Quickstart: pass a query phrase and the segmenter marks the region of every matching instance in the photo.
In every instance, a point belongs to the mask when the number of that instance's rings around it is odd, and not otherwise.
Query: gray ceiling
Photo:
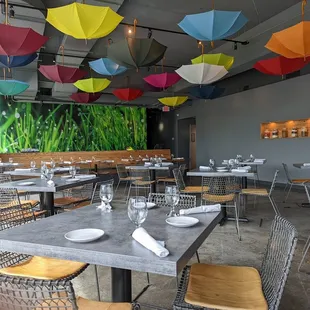
[[[59,63],[61,58],[46,53],[57,53],[61,44],[65,45],[65,54],[78,56],[82,58],[65,57],[65,63],[74,66],[80,66],[89,71],[87,58],[93,58],[106,57],[107,38],[111,38],[114,42],[123,39],[128,27],[121,25],[107,37],[96,40],[89,40],[86,45],[85,40],[76,40],[71,37],[65,36],[50,25],[44,21],[44,17],[40,11],[25,9],[15,7],[16,17],[11,23],[15,25],[22,25],[26,27],[31,27],[51,38],[41,53],[39,62],[21,69],[13,70],[13,76],[27,81],[32,84],[29,90],[18,99],[45,100],[70,100],[69,95],[77,90],[73,85],[60,85],[49,81],[36,71],[37,64],[53,64],[54,59]],[[300,0],[237,0],[231,1],[215,0],[215,8],[219,10],[241,10],[249,20],[246,26],[233,37],[242,40],[247,40],[251,43],[246,46],[238,46],[237,50],[233,49],[232,43],[215,42],[215,48],[212,52],[222,52],[235,56],[235,63],[230,73],[231,76],[250,69],[255,61],[270,54],[264,47],[272,32],[282,29],[298,21],[300,13]],[[202,12],[212,9],[212,0],[118,0],[104,1],[86,0],[86,3],[96,5],[109,6],[124,17],[124,22],[131,23],[137,17],[139,25],[182,32],[177,25],[183,18],[187,14]],[[153,37],[161,43],[168,47],[165,57],[165,66],[177,67],[189,63],[190,59],[199,55],[196,40],[186,35],[168,33],[159,31],[153,31]],[[131,103],[151,107],[159,106],[156,98],[177,93],[186,94],[188,85],[182,81],[178,85],[169,91],[152,93],[147,90],[143,97]],[[74,2],[67,0],[13,0],[9,2],[29,5],[38,8],[44,8],[55,7]],[[143,88],[144,84],[142,77],[154,72],[154,69],[143,68],[137,72],[133,69],[124,75],[130,75],[130,85]],[[113,77],[111,87],[104,92],[110,93],[116,88],[125,86],[124,76]],[[99,102],[107,104],[119,103],[117,98],[109,94],[104,94]],[[147,29],[137,28],[137,37],[147,37]],[[175,69],[167,67],[165,71],[172,71]],[[93,72],[92,77],[97,75]]]

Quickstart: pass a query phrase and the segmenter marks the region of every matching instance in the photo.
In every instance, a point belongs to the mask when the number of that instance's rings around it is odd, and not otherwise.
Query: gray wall
[[[271,181],[275,169],[280,169],[279,181],[284,182],[285,178],[281,163],[287,163],[293,177],[298,178],[310,177],[310,170],[302,171],[296,168],[292,167],[292,163],[305,162],[310,162],[310,138],[266,140],[260,139],[260,123],[271,121],[310,118],[310,75],[305,75],[292,79],[286,80],[273,84],[209,101],[199,100],[193,102],[192,106],[187,106],[176,111],[175,132],[178,136],[177,120],[190,117],[196,117],[197,139],[197,165],[207,164],[210,158],[215,158],[218,163],[227,158],[235,158],[236,154],[241,154],[246,158],[252,153],[257,158],[265,158],[269,161],[259,170],[261,180]],[[178,139],[175,139],[176,149],[178,149]]]

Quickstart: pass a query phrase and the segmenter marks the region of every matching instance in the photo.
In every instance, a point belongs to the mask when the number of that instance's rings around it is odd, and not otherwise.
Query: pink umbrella
[[[74,83],[78,80],[82,79],[86,74],[87,76],[87,72],[78,68],[68,67],[69,66],[53,65],[40,65],[39,70],[46,78],[52,81],[60,83]]]
[[[144,79],[147,83],[155,87],[164,89],[169,87],[177,83],[181,78],[177,73],[162,73],[160,74],[153,74],[146,77]]]

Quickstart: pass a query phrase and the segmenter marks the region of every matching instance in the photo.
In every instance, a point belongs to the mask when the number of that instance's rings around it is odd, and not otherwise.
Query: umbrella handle
[[[62,65],[64,65],[64,45],[60,45],[59,49],[61,50],[62,58]]]
[[[7,26],[9,22],[8,21],[8,0],[5,0],[5,23]]]
[[[302,0],[302,20],[304,20],[305,8],[305,7],[307,4],[307,0]]]
[[[136,37],[136,28],[138,21],[137,19],[134,19],[134,37]]]

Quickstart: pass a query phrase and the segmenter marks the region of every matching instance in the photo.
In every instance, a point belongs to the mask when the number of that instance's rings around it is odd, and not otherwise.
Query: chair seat
[[[292,183],[296,184],[310,182],[310,179],[292,179]]]
[[[39,205],[40,201],[36,200],[20,200],[20,201],[22,205],[24,204],[28,204],[30,203],[32,207],[37,207],[35,206]]]
[[[201,193],[202,191],[202,186],[187,186],[182,190],[180,191],[183,193]]]
[[[43,215],[47,214],[47,210],[43,210],[39,211],[34,211],[34,213],[35,217],[39,217]]]
[[[158,182],[173,183],[175,183],[175,178],[161,177],[163,178],[158,178],[157,181]]]
[[[67,206],[72,204],[76,204],[86,200],[88,200],[88,198],[86,197],[62,197],[54,199],[54,204],[56,207],[63,206]]]
[[[268,192],[267,189],[260,188],[262,189],[256,188],[250,188],[248,189],[243,189],[241,190],[241,194],[253,195],[264,196],[268,196]]]
[[[142,186],[144,186],[150,185],[156,182],[154,181],[143,181],[137,180],[132,183],[132,184],[137,186],[141,185]]]
[[[210,202],[219,203],[224,203],[234,201],[235,197],[235,195],[234,193],[223,195],[217,195],[204,193],[202,196],[202,199]]]
[[[65,212],[78,209],[89,205],[90,204],[90,200],[88,200],[86,201],[81,202],[74,206],[70,207],[69,206],[64,208],[64,211],[67,211]]]
[[[5,275],[21,277],[33,278],[43,280],[55,280],[65,278],[79,271],[88,264],[77,262],[64,260],[52,258],[44,257],[34,256],[25,262],[18,265],[0,269],[0,273]]]
[[[118,303],[102,302],[90,300],[79,297],[77,297],[77,305],[79,310],[131,310],[133,306],[129,303]]]
[[[241,267],[200,264],[194,264],[191,268],[189,277],[189,281],[185,297],[185,301],[190,304],[213,309],[226,310],[268,310],[268,306],[263,293],[261,279],[259,273],[255,268],[249,267]]]

